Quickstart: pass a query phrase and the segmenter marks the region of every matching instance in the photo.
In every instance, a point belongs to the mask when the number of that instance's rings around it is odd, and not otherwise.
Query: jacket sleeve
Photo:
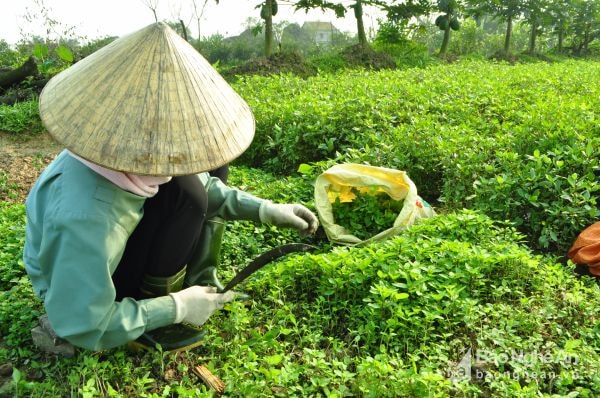
[[[260,207],[265,200],[259,198],[249,193],[233,188],[226,186],[219,178],[209,176],[207,172],[198,175],[206,188],[208,196],[208,204],[207,217],[219,216],[226,220],[242,219],[256,222],[260,222],[259,213]]]
[[[144,331],[171,324],[175,318],[175,305],[170,296],[137,301],[128,297],[120,302],[115,301],[116,294],[111,275],[120,260],[127,238],[127,233],[120,225],[111,223],[104,218],[73,214],[67,215],[51,217],[51,222],[45,222],[39,256],[41,268],[48,272],[49,286],[44,295],[45,307],[51,324],[57,335],[78,346],[93,350],[106,349],[121,345],[140,336]]]

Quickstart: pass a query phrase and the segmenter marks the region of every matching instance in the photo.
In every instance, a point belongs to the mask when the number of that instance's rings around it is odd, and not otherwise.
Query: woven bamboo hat
[[[74,153],[90,161],[111,169],[138,174],[162,176],[186,175],[213,169],[228,163],[243,153],[251,143],[255,129],[255,121],[249,106],[195,49],[164,23],[156,23],[119,39],[73,65],[50,80],[40,95],[40,115],[47,130],[56,140]]]

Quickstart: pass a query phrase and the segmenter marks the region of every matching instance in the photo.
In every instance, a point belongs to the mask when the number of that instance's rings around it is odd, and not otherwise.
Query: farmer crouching
[[[203,337],[199,326],[233,297],[233,293],[217,294],[220,284],[216,276],[217,254],[224,220],[240,219],[294,228],[305,233],[313,233],[319,224],[313,213],[300,204],[274,204],[225,185],[226,165],[241,154],[251,143],[254,133],[254,118],[248,106],[197,52],[165,24],[158,23],[119,39],[54,77],[40,95],[40,115],[49,133],[66,148],[41,174],[26,200],[27,219],[24,261],[35,291],[43,300],[51,329],[60,337],[77,346],[95,350],[110,348],[134,341],[148,345],[159,343],[166,349],[186,349],[198,345]]]

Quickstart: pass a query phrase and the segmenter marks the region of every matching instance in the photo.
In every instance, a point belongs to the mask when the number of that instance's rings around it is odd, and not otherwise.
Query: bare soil
[[[4,201],[14,203],[23,203],[31,187],[36,180],[43,169],[60,151],[63,148],[57,143],[46,133],[41,133],[30,136],[16,138],[9,134],[0,131],[0,201]]]
[[[250,60],[240,65],[221,72],[224,77],[230,81],[241,75],[260,75],[264,76],[283,73],[290,73],[305,78],[317,75],[317,69],[306,62],[303,56],[295,53],[276,53],[268,57],[261,57]]]

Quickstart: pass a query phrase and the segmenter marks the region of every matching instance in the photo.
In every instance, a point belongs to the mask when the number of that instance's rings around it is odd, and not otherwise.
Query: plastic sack
[[[435,213],[432,207],[417,195],[417,188],[404,171],[365,165],[348,163],[333,166],[318,176],[315,182],[315,206],[321,223],[330,241],[336,243],[350,245],[357,245],[387,238],[400,233],[420,219],[433,217]],[[372,189],[387,193],[392,200],[404,201],[402,208],[391,228],[384,230],[365,240],[361,240],[344,227],[335,223],[332,205],[338,197],[343,202],[353,201],[352,187],[359,190]]]

